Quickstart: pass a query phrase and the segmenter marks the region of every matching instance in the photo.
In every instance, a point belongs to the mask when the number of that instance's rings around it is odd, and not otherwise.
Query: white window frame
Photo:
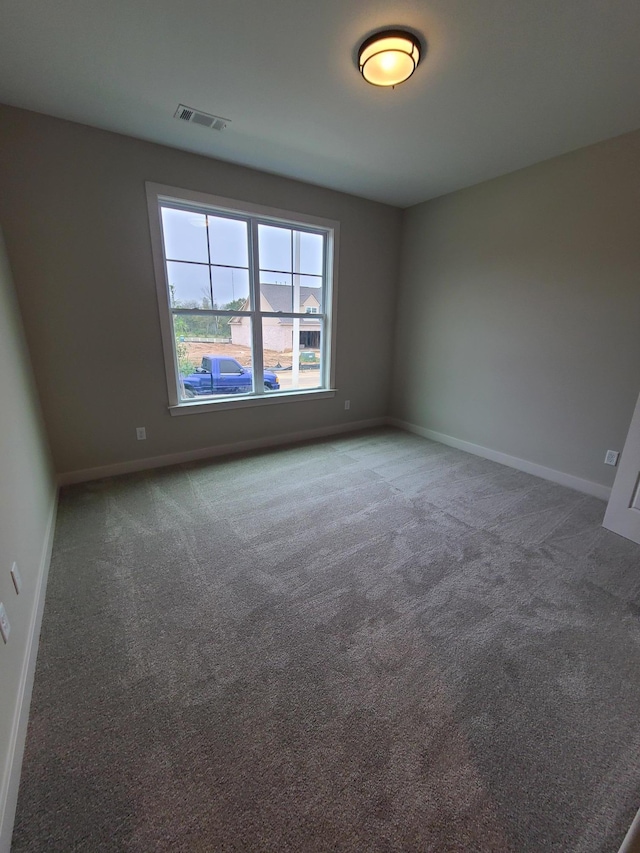
[[[335,370],[337,285],[339,222],[298,213],[150,182],[146,182],[146,188],[154,268],[170,411],[171,415],[179,415],[324,398],[335,397]],[[254,392],[249,395],[183,400],[180,393],[178,364],[163,240],[160,208],[163,203],[175,204],[205,212],[250,217],[250,279]],[[282,316],[278,313],[260,311],[260,301],[257,244],[257,224],[276,224],[324,232],[325,240],[324,299],[325,303],[321,363],[321,387],[317,389],[298,389],[265,393],[262,380],[263,370],[262,317]],[[310,314],[287,312],[286,316],[302,319],[308,318]]]

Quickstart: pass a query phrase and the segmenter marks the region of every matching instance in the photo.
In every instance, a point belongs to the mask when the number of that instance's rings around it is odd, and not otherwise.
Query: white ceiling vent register
[[[229,119],[205,113],[190,107],[180,104],[174,114],[177,119],[196,124],[212,130],[222,131],[230,123]]]

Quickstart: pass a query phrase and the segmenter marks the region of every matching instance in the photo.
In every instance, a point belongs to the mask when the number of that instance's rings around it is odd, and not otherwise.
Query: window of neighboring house
[[[338,223],[153,184],[147,184],[147,190],[170,407],[173,415],[214,408],[262,404],[308,395],[333,396],[335,306]],[[319,329],[306,336],[300,328],[310,313]]]

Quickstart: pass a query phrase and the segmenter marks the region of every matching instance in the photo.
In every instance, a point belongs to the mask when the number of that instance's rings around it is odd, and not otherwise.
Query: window
[[[171,414],[276,402],[308,396],[332,396],[338,223],[153,184],[147,184],[153,251]]]

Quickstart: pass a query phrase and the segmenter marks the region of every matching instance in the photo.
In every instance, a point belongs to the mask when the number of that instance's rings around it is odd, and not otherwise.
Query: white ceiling
[[[640,127],[640,2],[634,0],[251,0],[2,0],[0,7],[0,101],[399,205],[406,206]],[[393,91],[366,85],[354,66],[355,49],[362,38],[376,28],[406,25],[426,36],[429,52],[411,80]],[[220,134],[172,118],[179,102],[231,119],[228,129]]]

